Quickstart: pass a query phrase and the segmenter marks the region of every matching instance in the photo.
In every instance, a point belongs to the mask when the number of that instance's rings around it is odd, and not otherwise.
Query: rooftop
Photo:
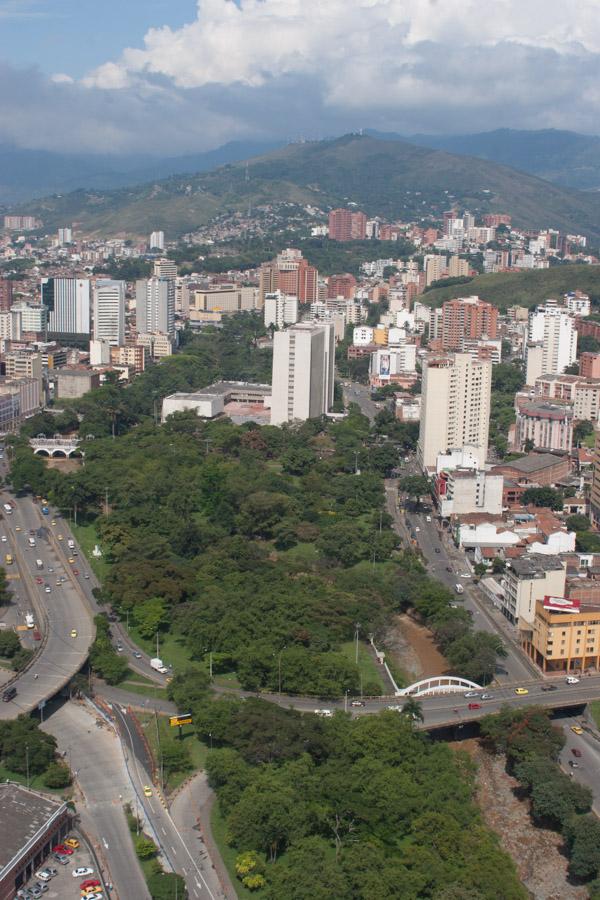
[[[2,836],[0,843],[0,871],[6,867],[26,844],[32,839],[61,808],[63,804],[52,799],[47,798],[20,785],[9,783],[0,783],[0,832]]]
[[[564,565],[560,558],[556,556],[537,554],[531,554],[531,555],[511,561],[511,570],[519,577],[525,578],[539,576],[546,572],[556,571],[560,571],[564,569]]]
[[[549,468],[563,461],[564,457],[548,453],[537,454],[533,453],[520,459],[505,463],[501,463],[500,466],[515,469],[524,474],[528,474],[539,471],[545,468]]]

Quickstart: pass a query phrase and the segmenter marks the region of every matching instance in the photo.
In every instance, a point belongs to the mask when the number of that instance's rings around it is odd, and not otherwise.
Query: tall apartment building
[[[265,295],[278,290],[285,294],[297,297],[300,303],[312,303],[319,299],[318,278],[318,270],[304,259],[300,250],[287,248],[274,259],[262,265],[260,272],[259,305],[263,308]]]
[[[13,281],[6,278],[0,278],[0,311],[9,311],[13,302]]]
[[[150,278],[136,281],[136,314],[137,330],[139,334],[149,334],[158,332],[173,336],[175,331],[175,285],[173,279],[152,277]]]
[[[298,301],[297,297],[293,297],[282,293],[281,290],[273,293],[265,295],[264,312],[264,324],[266,328],[273,326],[281,329],[288,325],[295,324],[298,320]]]
[[[446,256],[438,254],[426,255],[424,259],[425,279],[427,286],[447,275],[447,260]]]
[[[345,299],[353,299],[355,295],[357,286],[356,278],[350,273],[329,276],[327,287],[327,299],[335,299],[342,296]]]
[[[477,295],[449,300],[444,303],[442,309],[440,336],[442,340],[442,345],[445,350],[462,350],[465,341],[478,340],[483,338],[496,339],[497,333],[498,309],[490,303],[480,299]]]
[[[546,375],[536,380],[535,389],[536,395],[553,400],[557,400],[572,404],[574,420],[579,421],[585,420],[593,422],[598,421],[600,414],[600,378],[594,379],[587,379],[577,375]]]
[[[164,231],[155,231],[151,233],[149,241],[149,246],[150,250],[155,249],[164,250],[165,242]]]
[[[551,301],[539,306],[530,314],[526,355],[526,383],[532,386],[540,376],[550,374],[559,374],[575,362],[577,349],[577,334],[574,317]]]
[[[422,406],[418,447],[418,459],[423,469],[435,468],[438,454],[468,446],[477,460],[479,468],[484,468],[488,446],[491,388],[492,364],[490,360],[474,360],[468,353],[430,355],[424,362],[422,380]]]
[[[600,528],[600,428],[597,424],[594,430],[595,444],[594,442],[593,465],[592,484],[590,498],[590,516],[592,523],[596,528]]]
[[[18,312],[12,311],[5,312],[0,310],[0,340],[17,341],[21,340],[22,334],[21,321],[21,317]]]
[[[448,278],[463,277],[468,277],[470,270],[469,260],[463,259],[456,255],[450,257],[448,265]]]
[[[333,402],[335,347],[333,323],[324,321],[317,323],[299,323],[283,331],[275,332],[273,342],[272,399],[271,424],[278,425],[288,422],[305,420],[322,416],[329,410]]]
[[[63,246],[72,243],[72,229],[69,225],[58,229],[57,234],[57,241],[60,246]]]
[[[582,377],[589,378],[600,378],[600,353],[586,352],[582,352],[579,358],[579,373]]]
[[[328,235],[330,240],[341,241],[362,240],[366,239],[367,218],[365,214],[359,211],[355,212],[348,209],[336,209],[329,212]]]
[[[95,282],[93,306],[93,334],[94,340],[107,342],[110,346],[122,346],[125,342],[125,282],[121,280],[99,279]]]
[[[50,278],[42,278],[41,287],[42,304],[48,309],[48,328],[49,334],[63,337],[65,339],[76,337],[89,337],[90,331],[91,296],[89,279],[65,278]]]
[[[45,306],[30,304],[23,302],[12,304],[11,311],[19,315],[21,324],[21,332],[40,334],[46,330],[48,319],[48,312]]]

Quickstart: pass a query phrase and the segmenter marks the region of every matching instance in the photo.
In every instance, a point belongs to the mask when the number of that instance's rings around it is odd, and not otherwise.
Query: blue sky
[[[135,152],[168,155],[211,149],[229,140],[316,138],[369,128],[403,133],[467,133],[500,128],[561,128],[597,134],[600,120],[600,31],[599,0],[578,0],[577,5],[558,0],[365,0],[0,0],[0,142],[31,148],[120,154]]]
[[[49,75],[58,70],[77,78],[109,59],[118,57],[124,48],[141,46],[144,35],[150,27],[167,24],[177,28],[194,19],[197,6],[195,0],[0,0],[0,58],[15,65],[37,65]]]

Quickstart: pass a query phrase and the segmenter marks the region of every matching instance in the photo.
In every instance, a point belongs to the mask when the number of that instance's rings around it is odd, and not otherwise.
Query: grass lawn
[[[370,682],[376,683],[380,686],[382,690],[385,690],[385,684],[381,676],[378,665],[377,665],[365,644],[359,641],[359,646],[358,665],[363,684]],[[356,647],[355,642],[348,642],[341,645],[340,652],[351,661],[355,663],[356,655]]]
[[[215,802],[211,814],[211,824],[212,834],[226,868],[237,893],[239,900],[255,896],[255,894],[247,889],[237,877],[235,869],[235,860],[240,851],[228,845],[225,838],[227,829],[226,822],[221,813],[218,802]]]
[[[175,671],[180,671],[187,668],[191,664],[199,665],[192,661],[190,652],[185,645],[183,639],[175,636],[169,633],[160,634],[159,643],[159,656],[163,661],[165,665],[172,665]],[[132,640],[136,644],[152,657],[156,656],[156,643],[155,639],[146,639],[141,637],[136,627],[130,624],[129,631]],[[138,680],[137,675],[135,680]]]
[[[99,543],[95,526],[94,524],[84,525],[76,525],[71,522],[71,529],[89,564],[100,582],[102,583],[108,573],[110,567],[103,557],[97,558],[93,557],[93,550],[95,545]]]
[[[58,795],[64,795],[68,797],[72,796],[72,787],[68,786],[67,788],[53,789],[46,786],[43,780],[43,775],[35,775],[30,778],[29,783],[30,788],[43,792]],[[9,781],[15,782],[21,784],[26,785],[27,779],[25,775],[15,773],[0,764],[0,782]]]
[[[600,701],[593,701],[589,703],[589,708],[597,727],[600,728]]]
[[[156,763],[157,771],[160,758],[160,746],[179,741],[179,728],[172,728],[169,724],[169,717],[164,715],[156,716],[152,713],[137,713],[137,717],[140,722]],[[192,726],[188,725],[182,728],[183,735],[182,742],[189,754],[192,768],[183,772],[173,772],[166,780],[166,791],[171,792],[176,788],[191,774],[204,768],[208,751],[208,747],[198,739]]]
[[[135,675],[131,679],[127,679],[116,686],[128,691],[134,693],[151,698],[167,699],[166,689],[157,685],[153,686],[152,682],[144,683],[139,683]]]
[[[298,544],[284,551],[277,551],[278,557],[291,563],[311,565],[319,559],[319,555],[313,543],[298,543]]]
[[[240,688],[240,684],[236,674],[233,672],[228,673],[215,674],[213,679],[215,684],[222,687],[234,689]]]

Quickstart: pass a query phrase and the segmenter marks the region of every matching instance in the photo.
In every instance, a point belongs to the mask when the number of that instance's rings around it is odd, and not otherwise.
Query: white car
[[[46,585],[44,590],[45,590],[46,593],[51,593],[51,587],[48,585]]]
[[[73,870],[72,875],[74,877],[80,877],[92,875],[94,872],[93,868],[87,867],[80,867]]]
[[[566,679],[566,683],[570,685],[577,684],[578,684],[580,680],[578,677],[574,676],[568,676]]]
[[[7,542],[7,538],[6,535],[2,535],[0,539],[3,542]]]
[[[399,705],[390,705],[386,707],[387,709],[392,711],[401,712],[403,708]]]
[[[333,712],[329,709],[316,709],[315,708],[314,713],[322,717],[331,717],[333,716]]]
[[[52,877],[50,873],[45,871],[46,870],[41,870],[36,873],[35,876],[37,878],[42,882],[46,882],[50,881]]]

